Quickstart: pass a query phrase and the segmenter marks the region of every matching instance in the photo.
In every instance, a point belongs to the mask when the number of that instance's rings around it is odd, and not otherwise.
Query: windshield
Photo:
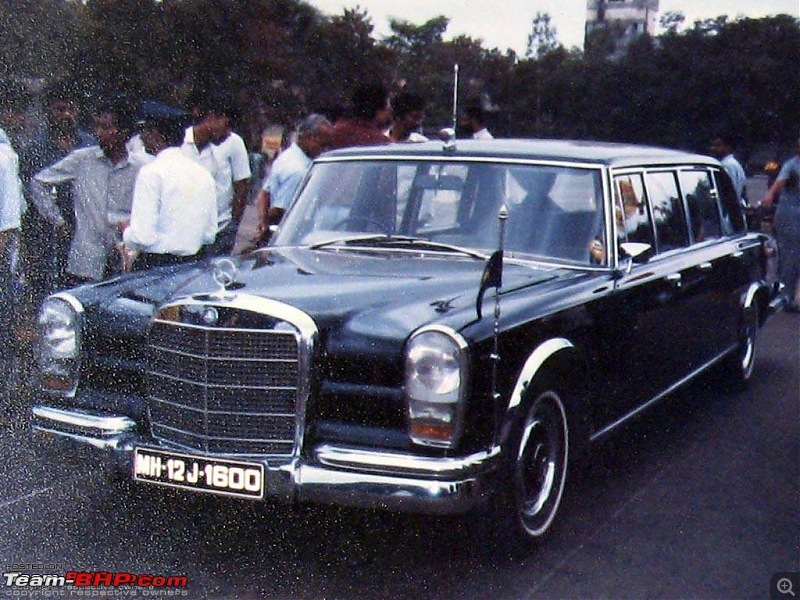
[[[320,247],[340,243],[357,246],[362,238],[373,248],[379,244],[380,236],[387,236],[393,248],[399,246],[394,237],[411,237],[451,247],[467,248],[486,253],[499,248],[499,210],[504,204],[508,211],[504,249],[510,254],[592,265],[605,265],[605,230],[600,171],[596,168],[475,162],[353,160],[315,163],[306,184],[273,240],[273,245],[299,245]]]

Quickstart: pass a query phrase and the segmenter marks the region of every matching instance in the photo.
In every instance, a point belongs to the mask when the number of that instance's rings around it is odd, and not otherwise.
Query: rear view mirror
[[[413,186],[418,189],[431,190],[442,190],[459,191],[463,189],[464,183],[461,178],[453,175],[417,175],[414,180]]]

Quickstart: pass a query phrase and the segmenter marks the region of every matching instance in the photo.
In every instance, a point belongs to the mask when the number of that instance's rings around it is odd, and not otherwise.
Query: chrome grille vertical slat
[[[208,400],[208,359],[204,363],[204,385],[203,392],[204,410],[203,415],[204,425],[204,429],[207,437],[203,438],[204,448],[206,452],[210,451],[208,435],[209,429]],[[204,352],[204,357],[209,357],[209,333],[206,329],[203,334]]]
[[[170,445],[206,453],[264,455],[289,459],[297,454],[302,438],[302,420],[308,388],[311,344],[316,332],[306,321],[299,327],[276,315],[222,305],[216,306],[224,316],[219,322],[198,324],[198,313],[206,304],[189,303],[170,305],[170,311],[162,310],[153,321],[148,340],[148,398],[152,429],[155,438]],[[219,323],[236,325],[226,327]]]

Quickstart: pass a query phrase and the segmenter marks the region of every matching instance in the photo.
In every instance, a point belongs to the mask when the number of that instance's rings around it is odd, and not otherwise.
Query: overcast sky
[[[344,8],[362,7],[371,16],[375,27],[374,35],[380,39],[389,32],[388,19],[393,17],[419,24],[439,15],[449,17],[450,23],[444,39],[461,34],[482,39],[485,47],[510,48],[524,56],[532,20],[537,12],[550,14],[560,42],[568,48],[574,46],[582,47],[587,0],[306,0],[323,12],[329,14],[341,14]],[[681,11],[686,17],[685,25],[690,25],[696,20],[726,15],[732,20],[738,16],[757,17],[787,13],[797,18],[800,4],[799,0],[660,0],[659,14],[671,11]]]

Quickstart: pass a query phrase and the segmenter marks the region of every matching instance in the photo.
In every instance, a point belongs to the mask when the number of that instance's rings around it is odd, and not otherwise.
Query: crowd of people
[[[255,237],[242,245],[247,248],[263,243],[290,203],[312,160],[326,150],[358,145],[426,141],[420,130],[425,114],[425,97],[405,90],[392,95],[381,84],[360,84],[353,89],[350,107],[335,118],[315,113],[299,121],[291,138],[280,143],[272,132],[263,139],[270,149],[261,151],[262,162],[254,164],[242,137],[233,130],[241,118],[233,101],[225,95],[193,94],[181,110],[158,105],[156,110],[115,97],[94,107],[90,132],[81,128],[80,98],[67,82],[52,82],[37,98],[42,123],[30,123],[32,97],[25,87],[13,81],[0,82],[0,174],[3,178],[0,211],[0,251],[3,257],[2,318],[10,319],[2,328],[4,352],[26,337],[24,325],[30,325],[41,301],[55,290],[103,280],[121,272],[179,263],[232,253],[247,202],[254,198],[259,218]],[[463,126],[473,132],[474,108],[464,113]],[[479,113],[474,137],[487,137]]]
[[[258,228],[246,248],[263,243],[288,206],[313,159],[325,151],[349,146],[427,141],[421,130],[425,114],[425,97],[405,90],[392,94],[381,84],[360,84],[353,90],[350,107],[341,115],[310,114],[298,123],[291,139],[280,145],[271,134],[264,172],[255,178],[246,142],[233,130],[240,116],[232,100],[222,95],[193,95],[184,109],[149,111],[121,99],[111,99],[94,108],[91,134],[81,128],[79,98],[67,83],[53,82],[39,96],[44,119],[34,137],[25,123],[32,97],[25,88],[11,81],[0,86],[0,254],[2,261],[0,344],[7,354],[26,336],[14,323],[31,323],[42,298],[59,289],[102,280],[120,272],[173,264],[232,253],[247,202],[254,197],[258,215]],[[796,291],[800,249],[799,157],[789,161],[762,203],[767,206],[774,204],[780,192],[782,198],[775,223],[782,254],[781,277],[792,295]],[[720,135],[709,148],[728,170],[738,194],[743,197],[744,171],[734,157],[730,138]],[[469,104],[458,121],[461,133],[479,140],[492,139],[481,106]],[[798,310],[791,294],[789,310]]]

